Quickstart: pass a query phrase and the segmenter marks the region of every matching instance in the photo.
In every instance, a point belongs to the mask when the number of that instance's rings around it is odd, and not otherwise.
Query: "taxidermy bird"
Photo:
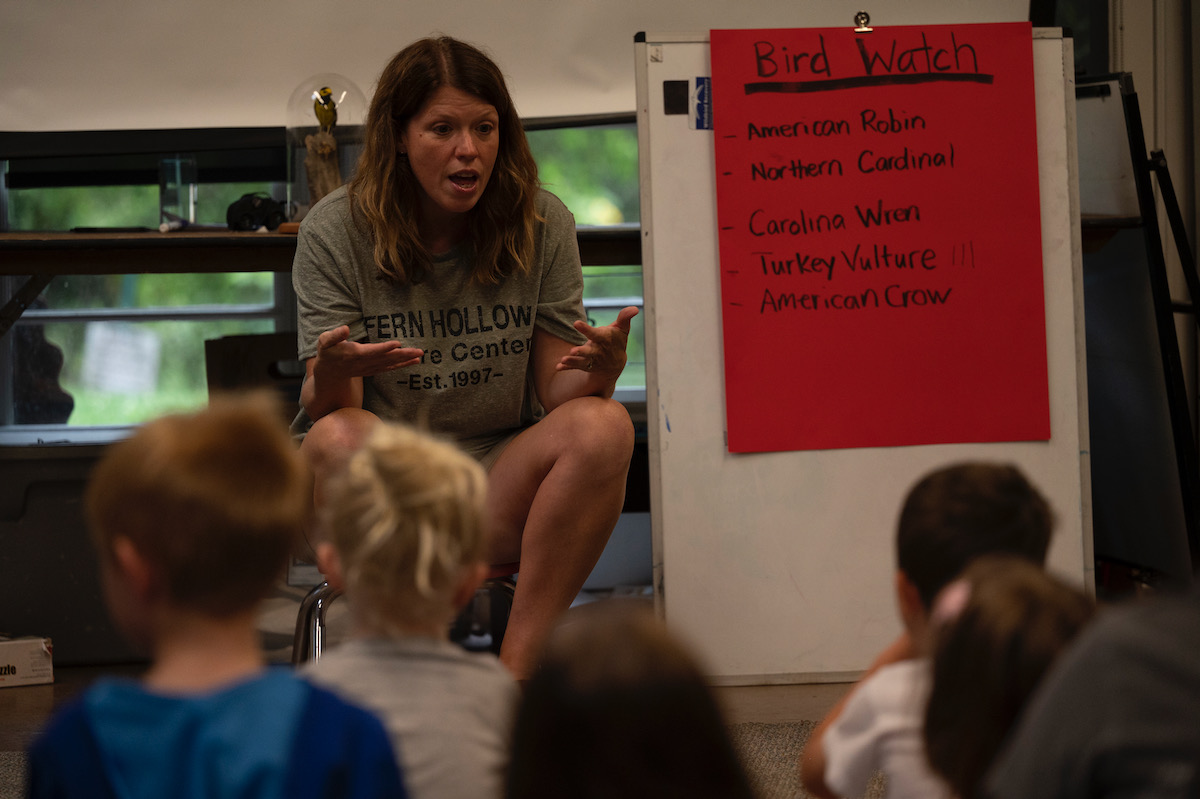
[[[328,87],[323,87],[312,94],[314,101],[313,105],[315,114],[322,132],[329,133],[337,122],[336,102],[332,99],[332,90]]]

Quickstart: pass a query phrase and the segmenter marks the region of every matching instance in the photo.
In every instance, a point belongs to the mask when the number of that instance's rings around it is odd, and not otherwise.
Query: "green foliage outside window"
[[[603,226],[638,223],[640,195],[636,128],[631,124],[528,131],[527,137],[539,167],[539,175],[544,187],[564,201],[580,226]],[[642,294],[642,271],[640,265],[584,267],[586,300],[591,301],[607,298],[640,298]],[[627,366],[619,383],[621,388],[640,388],[645,386],[645,366],[643,316],[639,315],[632,323]],[[609,324],[614,320],[619,306],[589,312],[589,324]]]
[[[558,196],[571,210],[579,225],[610,225],[639,222],[639,192],[636,130],[631,124],[593,127],[529,131],[526,135],[539,166],[539,176],[545,188]]]
[[[149,335],[158,345],[155,363],[117,363],[113,368],[148,368],[157,377],[152,391],[117,390],[88,376],[87,366],[103,355],[88,351],[86,347],[87,327],[98,323],[52,323],[45,325],[46,338],[60,347],[67,356],[59,382],[75,403],[68,424],[76,426],[136,424],[166,413],[189,411],[202,406],[207,400],[204,345],[205,340],[226,335],[272,332],[273,324],[267,319],[245,320],[175,321],[167,320],[132,324],[122,323],[101,323]]]
[[[159,221],[158,200],[158,186],[113,186],[25,189],[9,191],[9,229],[16,231],[49,231],[70,230],[77,227],[112,227],[125,226],[156,227]]]

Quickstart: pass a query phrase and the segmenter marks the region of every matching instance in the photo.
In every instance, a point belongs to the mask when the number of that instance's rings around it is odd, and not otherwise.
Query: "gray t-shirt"
[[[320,333],[347,324],[351,340],[370,343],[398,339],[425,352],[422,364],[364,379],[364,408],[385,419],[408,421],[455,440],[469,450],[477,451],[536,420],[542,412],[532,389],[530,357],[534,326],[576,345],[585,340],[571,325],[583,317],[583,282],[574,219],[559,199],[540,190],[536,208],[545,221],[538,225],[537,247],[529,274],[506,277],[499,285],[483,285],[471,278],[471,247],[466,244],[436,259],[423,282],[400,285],[383,277],[376,266],[369,235],[353,221],[345,187],[328,195],[309,212],[301,226],[293,270],[299,317],[298,351],[301,361],[314,356]],[[293,429],[306,431],[309,421],[300,417]]]
[[[411,799],[498,799],[502,793],[519,690],[510,674],[491,653],[471,653],[448,641],[416,637],[355,639],[335,647],[301,672],[304,677],[376,713],[390,733]]]
[[[1006,749],[998,755],[979,795],[1001,799],[1040,797],[1051,799],[1173,799],[1200,796],[1200,654],[1200,585],[1194,582],[1185,594],[1166,592],[1148,600],[1128,599],[1102,610],[1096,620],[1075,639],[1043,679],[1011,731]]]

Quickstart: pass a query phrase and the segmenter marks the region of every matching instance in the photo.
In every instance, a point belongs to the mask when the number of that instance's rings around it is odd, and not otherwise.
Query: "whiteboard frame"
[[[901,629],[893,599],[895,518],[907,489],[927,471],[957,460],[982,459],[1016,462],[1050,499],[1058,521],[1048,561],[1053,571],[1094,592],[1080,227],[1072,43],[1057,29],[1034,29],[1033,40],[1051,423],[1051,441],[739,454],[729,454],[725,442],[724,378],[712,132],[690,129],[687,116],[663,114],[662,82],[711,75],[707,32],[639,34],[635,43],[647,369],[647,407],[655,606],[671,628],[697,648],[712,679],[721,685],[844,681],[855,678]]]

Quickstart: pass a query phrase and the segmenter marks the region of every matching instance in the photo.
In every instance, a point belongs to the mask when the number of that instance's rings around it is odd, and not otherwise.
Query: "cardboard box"
[[[26,637],[14,639],[0,639],[0,688],[14,686],[53,683],[52,642],[49,638]]]

